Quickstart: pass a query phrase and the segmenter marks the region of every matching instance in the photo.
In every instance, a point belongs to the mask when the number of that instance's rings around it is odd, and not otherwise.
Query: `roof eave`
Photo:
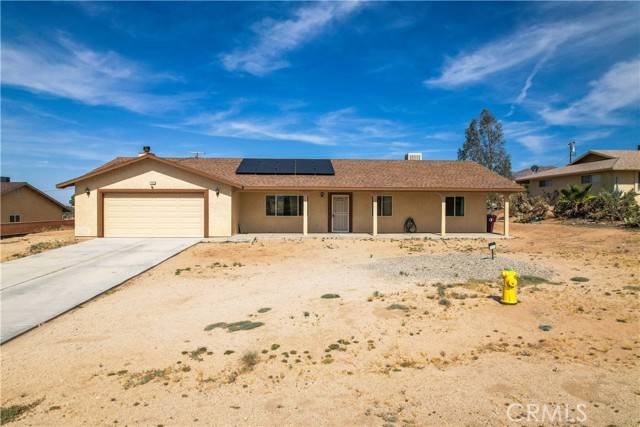
[[[168,160],[158,157],[150,153],[148,153],[105,169],[83,175],[61,183],[57,183],[56,187],[61,189],[66,188],[80,181],[94,177],[144,160],[154,160],[159,162],[194,174],[200,176],[238,188],[243,187],[238,183],[215,175],[207,174],[199,170],[186,166],[180,164],[176,162]]]
[[[525,181],[533,180],[538,179],[552,178],[556,177],[576,175],[610,171],[615,170],[612,166],[607,168],[601,168],[590,170],[580,171],[576,171],[560,173],[539,175],[532,175],[516,179],[515,181],[518,183]]]
[[[342,186],[243,186],[241,190],[250,191],[266,191],[295,190],[330,191],[334,190],[339,191],[410,191],[414,192],[418,191],[427,192],[483,192],[489,193],[493,192],[500,193],[516,193],[526,191],[522,186],[518,185],[518,188],[511,187],[479,188],[467,188],[459,187],[455,188],[417,187],[396,187],[392,186],[378,187],[364,187]]]

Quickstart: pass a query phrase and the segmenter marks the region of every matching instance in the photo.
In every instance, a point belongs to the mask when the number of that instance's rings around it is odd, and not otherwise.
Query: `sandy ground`
[[[75,238],[73,228],[67,229],[48,231],[37,233],[33,233],[23,236],[5,238],[0,240],[0,261],[4,262],[37,253],[86,240],[87,238]],[[32,245],[39,245],[37,246],[32,249]]]
[[[1,347],[2,407],[41,402],[13,423],[17,425],[452,425],[564,425],[577,418],[583,425],[636,425],[640,419],[639,355],[640,234],[620,229],[575,227],[558,224],[512,225],[513,239],[498,242],[499,255],[536,263],[556,273],[545,284],[522,286],[518,306],[503,306],[493,298],[500,293],[497,284],[475,281],[438,287],[406,276],[381,274],[370,265],[394,257],[410,257],[446,253],[486,253],[486,241],[360,241],[338,240],[271,241],[253,243],[199,244],[103,296]],[[526,417],[526,404],[557,410],[554,424],[535,411],[538,421],[524,418],[512,424],[506,414],[512,403],[510,415]],[[221,325],[246,320],[253,329],[230,332]],[[320,298],[328,293],[339,294],[340,298]],[[550,331],[541,331],[540,324],[553,326]],[[451,306],[440,304],[443,297]]]

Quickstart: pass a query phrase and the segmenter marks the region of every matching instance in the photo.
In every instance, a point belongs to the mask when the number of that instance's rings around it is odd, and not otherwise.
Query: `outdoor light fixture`
[[[324,197],[324,192],[321,192],[320,195],[322,197]]]
[[[151,187],[152,188],[156,185],[156,181],[150,181],[149,184]]]
[[[84,191],[87,196],[91,195],[90,194],[90,190],[87,186]]]
[[[220,193],[220,191],[219,187],[216,187],[215,190],[216,196],[218,197]]]
[[[490,242],[488,245],[489,250],[491,250],[491,257],[492,261],[494,259],[494,255],[496,248],[496,243],[494,242]]]

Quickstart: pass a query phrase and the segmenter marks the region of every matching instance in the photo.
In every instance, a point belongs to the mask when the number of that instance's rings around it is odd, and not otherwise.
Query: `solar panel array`
[[[278,175],[334,175],[335,173],[332,163],[329,159],[256,159],[244,158],[241,162],[236,171],[237,174]]]

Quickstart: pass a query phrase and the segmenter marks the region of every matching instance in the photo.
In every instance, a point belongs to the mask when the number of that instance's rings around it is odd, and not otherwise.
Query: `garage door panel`
[[[104,237],[204,237],[204,199],[202,194],[192,193],[143,194],[115,193],[109,193],[104,196]]]

